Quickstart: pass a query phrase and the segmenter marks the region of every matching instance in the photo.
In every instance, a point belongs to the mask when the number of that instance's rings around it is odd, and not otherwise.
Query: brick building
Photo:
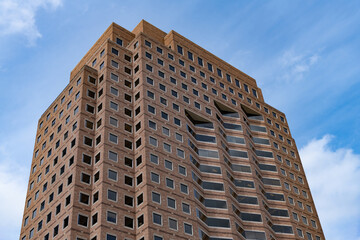
[[[294,140],[291,135],[284,113],[265,103],[262,94],[255,80],[174,31],[166,33],[142,20],[131,33],[113,22],[70,74],[70,82],[40,118],[35,143],[20,239],[117,240],[208,239],[216,240],[245,239],[325,239]]]

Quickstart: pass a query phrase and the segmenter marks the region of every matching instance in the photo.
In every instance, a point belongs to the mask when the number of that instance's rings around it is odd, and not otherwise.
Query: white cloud
[[[20,166],[15,162],[15,158],[10,166],[8,156],[6,149],[4,147],[0,147],[0,155],[2,158],[6,158],[6,160],[0,162],[0,216],[2,216],[0,219],[0,239],[19,239],[22,217],[24,208],[27,185],[28,169],[26,169],[22,166]]]
[[[284,75],[280,76],[285,80],[290,81],[295,81],[300,80],[303,78],[303,74],[308,71],[309,71],[311,66],[317,63],[319,59],[319,55],[317,53],[313,54],[298,54],[293,51],[294,50],[289,50],[284,52],[284,53],[280,58],[279,62],[282,69],[283,69]]]
[[[32,154],[34,143],[36,121],[28,118],[26,123],[22,121],[20,115],[10,111],[11,116],[7,128],[0,137],[0,217],[0,240],[11,240],[19,239],[23,213],[25,202],[27,187],[29,177]],[[22,108],[18,109],[18,111],[27,116],[31,116]],[[10,122],[18,127],[13,128]]]
[[[310,141],[307,145],[300,149],[300,153],[302,161],[310,187],[322,225],[324,232],[328,240],[355,239],[360,239],[360,234],[359,230],[360,224],[360,166],[360,155],[355,154],[352,149],[344,148],[332,149],[329,144],[334,137],[326,134],[323,138]]]
[[[30,44],[34,44],[35,40],[41,36],[41,35],[37,28],[35,18],[36,13],[38,9],[43,8],[47,10],[53,10],[57,8],[62,5],[62,0],[0,0],[0,36],[4,36],[16,34],[21,34],[25,36],[28,40]]]

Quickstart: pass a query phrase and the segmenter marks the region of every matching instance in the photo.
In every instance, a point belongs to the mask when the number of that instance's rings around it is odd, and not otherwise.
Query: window
[[[182,203],[182,211],[185,213],[190,214],[190,205],[186,203]]]
[[[180,126],[181,126],[181,122],[180,119],[174,117],[174,124]]]
[[[177,141],[182,142],[183,140],[183,138],[181,134],[177,133],[175,133],[175,137]]]
[[[156,203],[161,204],[161,195],[159,193],[153,192],[152,193],[152,201]]]
[[[110,151],[108,153],[108,158],[113,161],[117,162],[118,160],[118,156],[116,152]]]
[[[308,225],[308,221],[306,217],[304,216],[302,216],[302,222],[307,225]]]
[[[131,133],[132,131],[132,125],[130,125],[126,123],[124,125],[125,132],[126,131]]]
[[[186,78],[186,73],[182,71],[180,71],[180,76],[184,78]]]
[[[78,225],[85,227],[89,226],[88,225],[88,217],[80,214],[78,214]],[[55,230],[54,233],[55,235]]]
[[[118,125],[118,120],[116,118],[110,117],[109,123],[115,127],[119,126]]]
[[[188,97],[184,96],[183,97],[183,101],[187,103],[191,102],[190,101]]]
[[[178,98],[178,94],[175,90],[171,90],[172,97],[173,96],[176,98]]]
[[[90,196],[84,193],[80,193],[79,202],[84,204],[88,205],[90,201]]]
[[[148,90],[147,91],[147,96],[152,99],[155,99],[155,94],[152,92]]]
[[[176,152],[177,150],[177,156],[182,157],[180,158],[185,158],[185,154],[183,150],[182,149],[178,149],[177,147]]]
[[[137,196],[137,206],[141,205],[143,202],[143,193],[141,193],[141,194]]]
[[[222,77],[222,73],[221,69],[217,68],[217,75],[220,77]]]
[[[160,103],[161,103],[166,106],[167,106],[167,99],[166,99],[162,97],[160,97]]]
[[[111,133],[109,133],[109,141],[116,144],[118,143],[118,137],[115,135]]]
[[[297,232],[298,236],[302,238],[303,236],[303,231],[302,230],[297,228]]]
[[[145,41],[145,46],[152,48],[151,47],[151,42],[150,42],[146,40]]]
[[[125,157],[124,158],[124,162],[125,166],[127,166],[132,168],[133,166],[133,160],[131,158]]]
[[[129,149],[132,149],[132,142],[128,140],[125,139],[124,142],[124,146]]]
[[[153,137],[150,136],[149,139],[149,143],[153,146],[157,147],[157,139]]]
[[[158,183],[159,185],[160,181],[160,177],[157,173],[151,172],[151,178],[152,182]]]
[[[106,240],[117,240],[117,237],[115,235],[107,234],[106,236]]]
[[[29,235],[29,239],[31,239],[33,237],[34,233],[34,228],[30,230]]]
[[[177,50],[179,54],[183,55],[183,48],[181,46],[177,45]]]
[[[117,181],[117,172],[112,170],[108,169],[108,178],[112,180]]]
[[[119,79],[118,75],[117,75],[113,73],[111,73],[110,76],[111,80],[118,82],[118,77]]]
[[[203,66],[203,58],[202,60],[199,56],[198,59],[198,64],[201,66]]]
[[[150,120],[148,122],[148,126],[153,129],[156,130],[157,130],[156,122],[154,122]]]
[[[111,66],[115,67],[113,68],[118,68],[119,67],[119,63],[113,60],[111,60]]]
[[[316,223],[314,220],[311,220],[311,224],[313,228],[317,228]]]
[[[153,223],[158,225],[162,225],[162,216],[159,214],[153,212]]]
[[[151,66],[147,64],[146,65],[146,69],[151,72],[153,71],[152,68],[153,70],[152,66]]]
[[[158,164],[158,156],[154,155],[155,154],[150,154],[150,161],[155,164]]]
[[[113,212],[109,211],[107,211],[107,220],[108,222],[116,224],[117,222],[117,214]]]
[[[307,210],[308,212],[312,212],[312,209],[310,205],[306,205]]]
[[[91,178],[89,174],[83,173],[81,173],[81,180],[83,183],[90,184],[90,178]]]
[[[174,180],[167,178],[166,179],[166,186],[172,189],[174,189]]]
[[[133,207],[133,198],[129,196],[125,195],[124,198],[124,203],[126,206]]]
[[[178,169],[179,173],[184,176],[188,175],[187,174],[186,168],[180,165],[179,164]]]
[[[171,161],[167,160],[164,161],[165,168],[166,168],[172,171],[173,169],[173,163]]]
[[[108,199],[113,201],[117,201],[117,192],[113,191],[109,189],[108,188],[108,192],[107,197]]]
[[[116,43],[121,46],[123,45],[123,41],[121,39],[117,38],[116,39]]]
[[[92,217],[92,225],[95,225],[98,221],[98,213],[95,213]]]
[[[133,228],[134,226],[134,220],[132,218],[125,216],[124,221],[124,226],[129,228]]]
[[[192,225],[190,224],[184,223],[184,232],[187,234],[192,235],[193,231],[192,230]]]
[[[184,184],[181,183],[180,185],[180,189],[182,193],[188,194],[188,186]]]
[[[110,108],[116,111],[118,111],[118,104],[114,103],[115,102],[110,101]]]
[[[170,229],[177,230],[178,228],[178,224],[176,219],[170,218],[168,219],[169,227]]]
[[[177,209],[176,208],[176,200],[172,198],[168,197],[167,200],[167,204],[169,208]]]
[[[298,221],[299,220],[298,215],[297,213],[293,212],[293,216],[294,220]]]
[[[167,143],[163,143],[163,147],[165,151],[170,153],[171,151],[171,145]]]
[[[156,112],[155,107],[154,107],[150,105],[148,105],[148,112],[152,113],[153,114],[157,113]]]
[[[139,174],[136,178],[136,184],[138,185],[142,183],[143,179],[142,174]]]

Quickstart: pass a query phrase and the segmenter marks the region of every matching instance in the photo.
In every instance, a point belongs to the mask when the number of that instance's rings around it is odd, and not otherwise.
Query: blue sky
[[[0,0],[0,81],[1,87],[0,106],[0,216],[9,216],[0,220],[0,239],[18,239],[38,118],[68,83],[70,72],[85,53],[113,21],[130,30],[143,18],[166,32],[173,29],[256,79],[266,101],[286,114],[292,134],[298,146],[325,234],[328,239],[360,239],[360,144],[360,46],[360,1],[222,1],[129,1],[94,1],[44,0]]]

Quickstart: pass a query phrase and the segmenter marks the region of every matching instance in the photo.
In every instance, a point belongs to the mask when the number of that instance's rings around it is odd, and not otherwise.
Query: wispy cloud
[[[309,71],[311,66],[317,63],[320,57],[317,53],[309,54],[303,54],[305,53],[299,54],[297,53],[293,50],[288,50],[280,57],[279,62],[283,72],[283,74],[281,78],[287,81],[298,81],[302,79],[304,74],[308,71]]]
[[[36,12],[41,8],[48,10],[53,10],[57,8],[62,5],[62,0],[27,0],[23,1],[19,0],[0,0],[0,36],[5,36],[17,34],[20,34],[25,36],[30,44],[34,44],[35,42],[41,35],[36,25]]]
[[[324,232],[329,240],[354,239],[360,239],[360,189],[359,185],[360,181],[360,155],[354,154],[353,150],[346,148],[332,149],[330,146],[331,141],[334,137],[326,135],[320,139],[314,139],[305,146],[300,149],[300,153],[302,161],[312,193]]]

